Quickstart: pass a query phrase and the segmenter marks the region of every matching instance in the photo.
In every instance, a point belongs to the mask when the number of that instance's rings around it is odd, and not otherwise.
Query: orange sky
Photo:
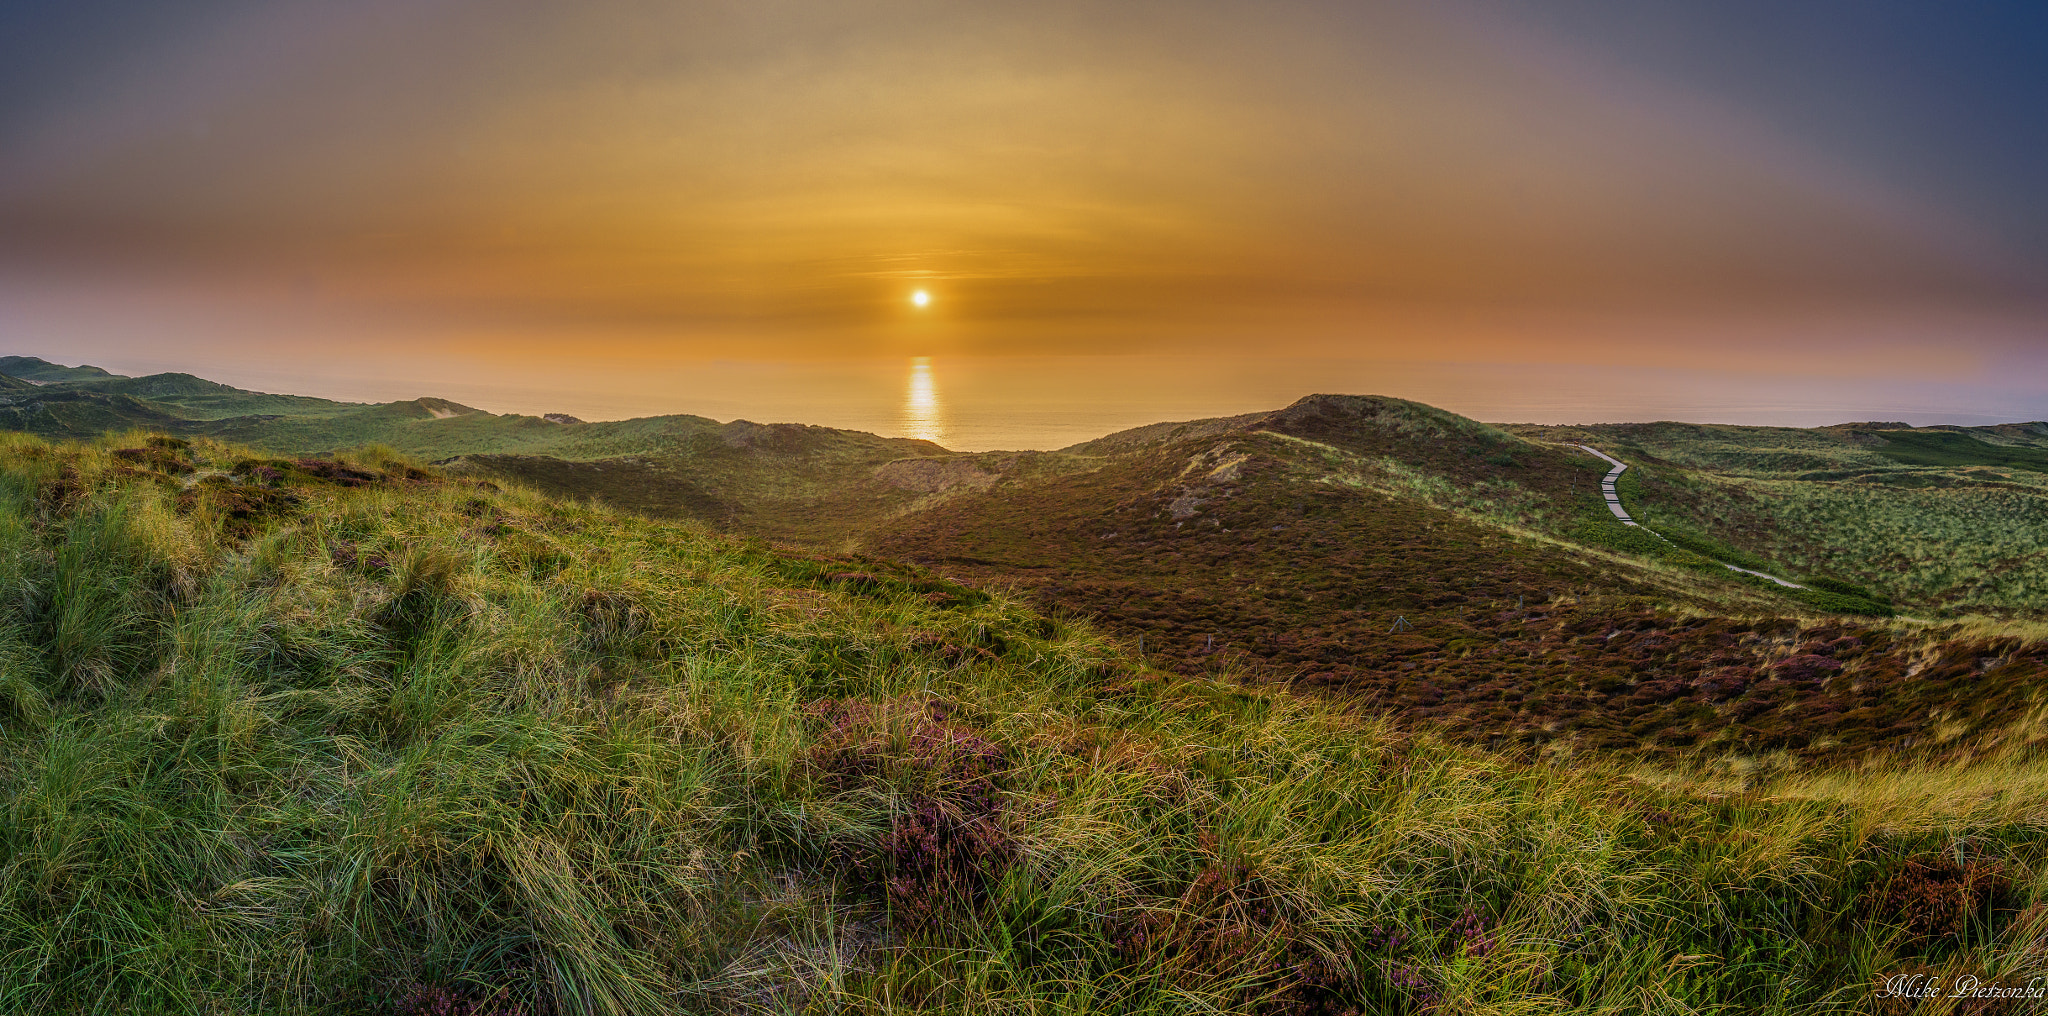
[[[222,5],[8,112],[0,170],[0,304],[19,352],[113,356],[142,344],[189,341],[220,355],[401,357],[421,349],[491,359],[983,355],[1258,351],[1278,356],[1725,366],[1733,354],[1772,370],[1978,371],[2040,344],[2041,270],[1939,198],[1899,187],[1730,103],[1605,61],[1568,39],[1455,3],[683,4],[610,0],[573,5],[382,2]],[[935,297],[922,312],[905,300],[919,286]]]

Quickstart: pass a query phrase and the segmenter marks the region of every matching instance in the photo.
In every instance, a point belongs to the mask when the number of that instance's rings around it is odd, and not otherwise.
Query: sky
[[[611,418],[660,412],[798,420],[942,438],[962,447],[1043,446],[1127,424],[1272,407],[1316,390],[1378,391],[1500,420],[1690,419],[1809,424],[1876,418],[1948,423],[2048,417],[2048,116],[2048,9],[2039,4],[1625,0],[903,3],[403,0],[140,3],[15,0],[0,10],[0,350],[133,373],[178,368],[244,386],[365,400],[443,394],[487,409]]]

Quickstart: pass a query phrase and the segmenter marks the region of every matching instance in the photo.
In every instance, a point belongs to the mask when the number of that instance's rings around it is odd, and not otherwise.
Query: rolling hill
[[[78,438],[131,429],[143,429],[170,432],[184,429],[185,418],[165,406],[126,395],[39,385],[8,377],[0,387],[0,428],[54,438]]]
[[[1890,613],[1882,596],[1846,580],[1789,569],[1746,548],[1742,532],[1672,525],[1673,544],[1618,525],[1597,494],[1604,463],[1575,449],[1396,399],[1315,395],[1274,413],[1150,426],[1041,455],[936,455],[891,463],[843,459],[838,473],[815,469],[797,486],[750,494],[748,514],[717,501],[717,490],[744,491],[763,459],[696,460],[655,456],[607,463],[477,457],[463,466],[670,517],[692,517],[742,532],[919,563],[965,582],[1018,588],[1042,608],[1090,618],[1179,673],[1248,672],[1331,692],[1416,724],[1434,725],[1481,743],[1543,751],[1786,751],[1819,755],[1958,744],[1997,736],[2043,694],[2048,658],[2036,636],[2003,636],[1996,627],[1887,622],[1854,615]],[[1626,485],[1631,506],[1688,493],[1665,475],[1708,483],[1647,455],[1649,481]],[[1793,591],[1728,571],[1722,561],[1795,574],[1817,587]],[[883,479],[914,467],[932,481],[921,490],[882,497]],[[1637,507],[1662,526],[1675,512]]]
[[[23,356],[0,356],[0,375],[41,383],[76,381],[91,382],[117,379],[121,377],[94,366],[86,365],[71,367],[55,364],[37,357]]]
[[[1639,1011],[1649,997],[1698,1011],[1834,1011],[1869,1004],[1900,970],[1998,979],[2038,958],[2048,792],[2035,707],[1998,698],[2031,649],[1987,659],[1922,656],[1916,687],[1883,670],[1893,644],[1934,635],[1787,618],[1738,621],[1631,606],[1591,613],[1599,598],[1681,597],[1651,568],[1592,593],[1608,557],[1554,554],[1455,512],[1361,488],[1322,493],[1297,474],[1299,439],[1240,428],[1146,442],[1102,469],[1017,484],[1109,513],[1085,526],[976,508],[1003,533],[1064,543],[974,546],[1068,572],[1087,554],[1146,596],[1145,560],[1242,599],[1249,539],[1298,546],[1298,601],[1376,615],[1342,637],[1364,643],[1383,607],[1417,612],[1418,624],[1368,651],[1400,672],[1448,681],[1430,655],[1459,652],[1464,672],[1541,700],[1565,697],[1551,678],[1513,668],[1561,652],[1654,705],[1671,685],[1648,674],[1674,652],[1728,651],[1686,694],[1713,704],[1759,644],[1799,650],[1752,676],[1788,709],[1872,687],[2005,714],[1927,749],[1792,762],[1765,750],[1645,757],[1494,751],[1388,721],[1359,698],[1296,694],[1242,674],[1176,673],[1182,659],[909,565],[801,552],[442,473],[384,449],[286,461],[209,440],[137,435],[89,445],[0,436],[0,1005],[11,1011],[445,1014],[838,1011],[1244,1012]],[[1513,630],[1510,650],[1454,642]],[[966,512],[1000,480],[937,507]],[[1514,611],[1506,597],[1579,590]],[[1312,408],[1325,418],[1371,406],[1349,401]]]
[[[1547,750],[1609,749],[1836,752],[1940,742],[1931,714],[1944,715],[1942,731],[1987,734],[2022,713],[2048,686],[2048,649],[2034,640],[1982,642],[1959,631],[1846,618],[1817,620],[1801,594],[1759,585],[1679,547],[1648,559],[1569,537],[1622,530],[1592,491],[1603,462],[1399,400],[1314,396],[1276,413],[1118,434],[1076,450],[1109,451],[1098,467],[1029,484],[993,485],[890,520],[862,545],[875,555],[912,561],[973,582],[1014,584],[1042,607],[1089,617],[1146,648],[1147,658],[1190,674],[1233,666],[1336,691],[1374,710],[1444,727],[1483,743]],[[1971,699],[1984,694],[1999,702],[1980,714]]]
[[[1901,970],[1996,981],[2040,956],[2048,794],[2048,642],[2038,621],[1935,621],[1824,611],[1878,597],[1750,582],[1715,560],[1787,547],[1772,514],[1728,515],[1712,497],[1753,484],[1867,485],[1871,496],[2029,486],[2015,466],[1872,459],[1868,433],[1574,433],[1488,426],[1400,399],[1316,395],[1271,413],[1141,428],[1058,452],[973,454],[846,431],[677,417],[592,425],[486,414],[440,400],[204,420],[192,400],[245,398],[177,377],[0,383],[7,419],[90,440],[0,435],[0,1008],[19,1011],[449,1014],[819,1011],[1203,1011],[1303,1015],[1472,1011],[1825,1011],[1870,1009]],[[1618,525],[1596,491],[1606,464],[1566,443],[1592,439],[1641,464],[1625,497],[1675,542]],[[459,453],[438,467],[361,436]],[[210,429],[270,437],[262,448],[206,437]]]
[[[70,375],[67,381],[9,387],[1,398],[40,400],[52,436],[136,427],[240,441],[280,455],[263,468],[286,472],[350,445],[378,444],[436,460],[448,474],[517,484],[798,547],[912,563],[978,586],[1016,588],[1041,609],[1091,619],[1161,666],[1186,675],[1232,672],[1297,685],[1478,743],[1538,752],[1791,752],[1814,756],[1997,744],[2044,692],[2044,651],[2034,628],[1990,619],[1884,621],[1895,610],[1928,618],[1963,607],[2036,617],[2038,521],[1991,540],[1981,527],[2037,511],[2044,490],[2011,464],[2034,450],[2035,424],[1967,431],[1862,424],[1811,431],[1665,424],[1582,428],[1497,427],[1396,398],[1316,395],[1274,412],[1142,427],[1049,453],[954,453],[929,443],[824,428],[674,416],[596,424],[494,414],[438,399],[210,419],[164,400],[272,399],[176,374],[136,379]],[[1597,486],[1607,464],[1577,448],[1586,442],[1630,460],[1621,495],[1650,531],[1622,526],[1605,508]],[[1797,590],[1727,570],[1725,562],[1800,580]],[[1934,447],[1955,462],[1906,462]]]

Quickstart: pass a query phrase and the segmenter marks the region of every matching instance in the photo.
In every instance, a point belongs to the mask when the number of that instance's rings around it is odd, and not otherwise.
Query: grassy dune
[[[1864,615],[1890,611],[1849,592],[1790,590],[1734,574],[1715,561],[1748,561],[1674,525],[1665,530],[1715,559],[1618,524],[1591,487],[1533,502],[1513,477],[1493,476],[1484,456],[1438,445],[1436,477],[1464,465],[1474,482],[1412,485],[1420,470],[1275,433],[1169,440],[1083,472],[958,496],[896,520],[868,545],[875,553],[982,582],[1011,582],[1043,608],[1083,615],[1145,649],[1147,662],[1191,676],[1230,667],[1371,702],[1373,710],[1491,747],[1555,751],[1788,751],[1812,758],[1941,744],[1953,749],[2007,740],[2010,727],[2048,694],[2048,644],[2033,637],[1820,613],[1862,602]],[[1630,472],[1623,475],[1623,498],[1641,503]]]
[[[10,436],[0,450],[0,1011],[373,1013],[952,1012],[1813,1012],[1863,1008],[1875,977],[1920,969],[2027,980],[2048,948],[2043,886],[2048,766],[2017,751],[1965,766],[1896,762],[1807,771],[1760,759],[1698,757],[1653,768],[1587,757],[1538,764],[1407,733],[1325,699],[1145,669],[1119,644],[1006,599],[872,562],[791,557],[687,525],[652,522],[437,474],[374,448],[328,461],[273,464],[226,447],[128,436],[85,448]]]
[[[1527,437],[1593,443],[1636,467],[1623,477],[1623,499],[1645,523],[1672,536],[1711,541],[1719,558],[1802,579],[1836,578],[1874,591],[1918,616],[1951,616],[1974,611],[2028,617],[2048,608],[2048,587],[2041,582],[2048,560],[2042,522],[2048,503],[2048,423],[1908,430],[1901,425],[1863,424],[1807,430],[1663,423],[1659,424],[1509,428]]]
[[[1716,577],[1717,561],[1855,588],[1856,594],[1760,592],[1787,609],[1945,618],[1976,612],[2029,617],[2048,608],[2039,520],[2048,500],[2048,422],[1915,429],[1882,422],[1807,429],[1666,423],[1575,426],[1487,425],[1420,403],[1375,396],[1311,395],[1274,412],[1144,426],[1050,453],[953,453],[927,442],[789,424],[726,423],[685,415],[590,423],[488,413],[435,397],[372,405],[245,391],[177,372],[131,378],[24,357],[0,357],[0,427],[62,441],[137,427],[297,456],[378,443],[433,462],[463,457],[459,471],[491,474],[564,496],[591,497],[644,514],[695,519],[724,529],[839,551],[889,540],[894,521],[987,487],[1022,488],[1179,446],[1205,446],[1255,435],[1292,444],[1281,456],[1320,463],[1332,481],[1448,508],[1478,519]],[[1622,478],[1624,502],[1675,546],[1611,524],[1597,495],[1601,463],[1568,445],[1581,441],[1601,447],[1636,466]]]

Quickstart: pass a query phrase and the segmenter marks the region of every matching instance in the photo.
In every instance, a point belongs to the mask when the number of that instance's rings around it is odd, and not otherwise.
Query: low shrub
[[[1872,922],[1897,928],[1904,933],[1903,944],[1917,951],[1958,943],[1973,930],[1987,937],[2015,911],[2016,889],[2004,863],[1996,859],[1959,860],[1947,853],[1909,858],[1865,902],[1865,916]]]

